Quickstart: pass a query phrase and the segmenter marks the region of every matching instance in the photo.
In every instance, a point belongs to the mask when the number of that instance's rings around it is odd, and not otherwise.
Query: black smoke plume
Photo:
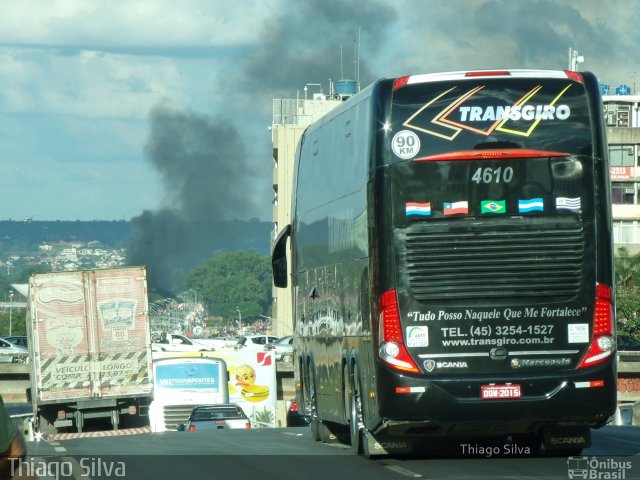
[[[190,269],[221,250],[233,249],[234,244],[243,245],[235,238],[238,222],[231,221],[250,218],[256,210],[255,199],[252,188],[258,180],[254,178],[243,143],[237,130],[226,121],[175,109],[163,104],[153,109],[150,116],[150,134],[145,150],[146,155],[160,174],[164,185],[166,207],[156,212],[146,211],[132,219],[134,234],[128,250],[128,263],[147,265],[150,285],[153,290],[166,294],[179,286]]]
[[[270,126],[272,98],[295,98],[295,92],[308,83],[323,83],[328,94],[328,79],[338,80],[341,75],[340,46],[343,51],[344,77],[356,80],[355,43],[362,25],[362,43],[370,52],[383,42],[385,30],[395,18],[395,10],[378,2],[361,2],[353,0],[313,0],[292,3],[286,14],[272,17],[264,22],[261,46],[238,62],[235,75],[228,75],[229,83],[220,87],[233,94],[224,109],[224,115],[214,118],[172,108],[165,104],[157,106],[150,114],[151,129],[145,153],[161,176],[165,193],[165,207],[158,211],[146,211],[131,220],[136,230],[128,248],[129,264],[147,264],[150,288],[166,295],[180,286],[189,270],[221,250],[259,249],[245,219],[262,218],[271,213],[271,148],[267,134],[257,135],[253,131]],[[360,77],[367,83],[373,79],[364,54],[359,65]],[[268,252],[271,221],[258,224]],[[242,118],[242,133],[238,131],[240,123],[232,123],[233,118]]]

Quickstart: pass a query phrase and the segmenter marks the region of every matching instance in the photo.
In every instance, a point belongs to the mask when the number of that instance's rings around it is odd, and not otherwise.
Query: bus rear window
[[[482,149],[529,149],[590,156],[593,150],[589,111],[584,86],[569,79],[546,78],[477,78],[461,82],[436,82],[410,85],[394,92],[392,100],[392,120],[390,153],[387,159],[389,163],[457,151],[470,151]]]
[[[504,160],[409,162],[396,164],[392,170],[392,186],[396,225],[401,226],[416,221],[431,221],[442,218],[474,217],[488,219],[509,216],[533,217],[563,215],[579,215],[585,220],[590,219],[593,211],[593,185],[587,180],[592,178],[591,164],[586,157],[569,156],[560,158],[554,157]]]

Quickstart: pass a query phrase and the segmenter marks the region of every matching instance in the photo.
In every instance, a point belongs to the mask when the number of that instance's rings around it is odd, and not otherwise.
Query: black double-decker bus
[[[590,443],[590,429],[604,425],[616,409],[615,328],[609,173],[601,102],[596,78],[589,72],[507,70],[428,74],[378,81],[307,128],[297,151],[292,196],[292,223],[281,232],[273,248],[274,285],[292,288],[295,361],[299,402],[311,419],[314,439],[325,439],[331,432],[347,436],[354,450],[369,455],[417,451],[431,437],[507,436],[533,453],[541,448],[576,453]]]

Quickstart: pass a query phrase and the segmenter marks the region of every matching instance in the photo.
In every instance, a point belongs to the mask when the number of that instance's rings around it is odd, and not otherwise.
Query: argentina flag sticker
[[[540,212],[544,211],[544,202],[542,198],[534,198],[530,199],[518,199],[518,205],[519,213],[529,213],[538,211]]]

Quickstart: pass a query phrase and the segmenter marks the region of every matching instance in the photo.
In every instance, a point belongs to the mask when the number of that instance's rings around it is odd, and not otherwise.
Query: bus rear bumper
[[[390,434],[415,435],[502,435],[535,432],[546,426],[574,426],[601,427],[614,414],[616,407],[616,394],[617,384],[614,365],[609,362],[589,369],[568,372],[503,378],[489,377],[465,377],[430,379],[423,377],[400,376],[384,368],[379,372],[381,380],[378,384],[392,387],[387,391],[378,393],[379,423],[372,431],[385,431]],[[483,385],[518,385],[521,393],[520,398],[482,399],[481,390]]]

